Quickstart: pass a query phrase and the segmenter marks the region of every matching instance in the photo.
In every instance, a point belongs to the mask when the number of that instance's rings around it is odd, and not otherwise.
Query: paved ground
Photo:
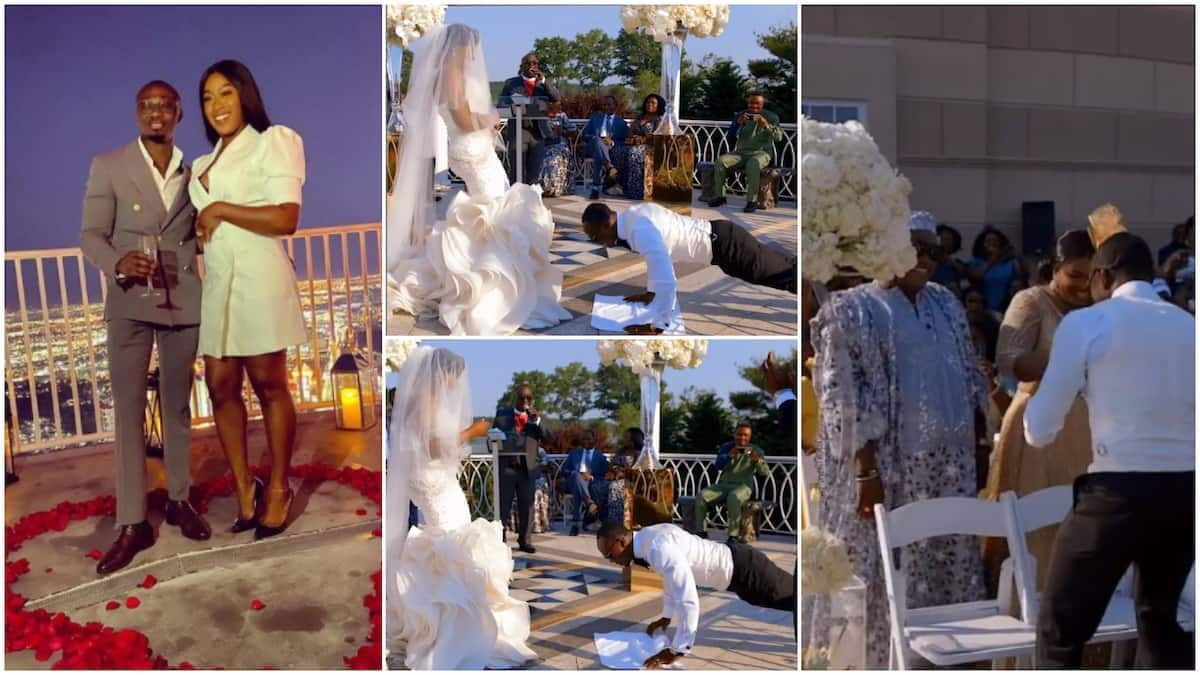
[[[563,306],[571,312],[573,319],[547,330],[522,331],[517,334],[572,335],[608,335],[589,326],[594,294],[626,295],[645,291],[646,267],[641,257],[624,249],[607,249],[588,242],[580,227],[581,214],[589,202],[581,194],[545,200],[556,221],[556,235],[552,250],[553,262],[564,271]],[[715,266],[676,265],[679,297],[688,333],[698,335],[796,335],[798,296],[772,289],[748,284],[726,276]],[[743,199],[732,194],[728,205],[714,210],[697,201],[692,215],[708,219],[728,219],[753,232],[759,239],[793,255],[797,253],[797,215],[795,202],[783,202],[777,208],[752,214],[742,214]],[[388,317],[386,328],[388,335],[444,335],[447,330],[435,319],[419,319],[401,314]],[[618,197],[604,197],[604,201],[617,211],[622,211],[637,202]]]
[[[174,664],[185,660],[198,667],[249,669],[261,667],[321,669],[345,667],[341,658],[353,655],[370,631],[362,598],[373,590],[369,576],[381,567],[380,539],[370,533],[382,526],[377,507],[351,487],[329,482],[312,484],[292,479],[297,493],[291,526],[283,535],[255,543],[252,531],[235,535],[225,532],[237,511],[233,497],[214,499],[207,515],[214,531],[212,539],[202,543],[184,539],[175,528],[161,525],[161,513],[149,514],[159,534],[155,546],[139,554],[130,567],[103,578],[96,576],[88,550],[106,550],[114,538],[112,517],[73,522],[64,532],[52,532],[28,542],[9,559],[28,558],[32,569],[13,588],[29,599],[30,607],[67,612],[76,622],[99,621],[116,628],[132,627],[148,635],[151,647]],[[64,501],[79,501],[112,492],[112,446],[96,446],[19,460],[20,481],[6,490],[6,523]],[[379,469],[381,465],[379,428],[362,433],[335,431],[331,412],[301,414],[293,465],[312,462]],[[200,483],[225,472],[225,461],[212,429],[195,431],[192,458],[194,480]],[[6,655],[6,668],[46,668],[28,651]],[[261,428],[252,424],[249,436],[252,463],[266,450]],[[136,609],[105,610],[108,600],[123,601],[133,594],[143,603]],[[148,460],[151,488],[164,485],[163,467],[160,461]],[[150,573],[160,582],[149,591],[136,587]],[[256,597],[268,605],[259,612],[249,607]]]
[[[516,571],[513,582],[514,594],[531,601],[531,645],[541,659],[530,667],[537,670],[601,670],[592,637],[599,632],[640,630],[661,615],[661,595],[657,593],[629,593],[617,582],[622,570],[604,561],[596,551],[594,534],[567,537],[558,522],[555,532],[533,536],[538,552],[532,556],[514,550]],[[681,663],[688,670],[796,670],[798,662],[791,614],[757,608],[738,600],[732,593],[701,590],[701,623],[693,653]],[[755,544],[786,570],[792,570],[796,557],[796,538],[769,536]],[[711,535],[719,541],[725,534],[712,530]],[[399,667],[398,659],[389,659],[391,667]],[[524,571],[531,568],[537,572],[531,575]]]

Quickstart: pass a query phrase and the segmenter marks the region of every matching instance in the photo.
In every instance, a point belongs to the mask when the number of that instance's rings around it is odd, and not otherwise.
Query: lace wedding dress
[[[499,119],[490,100],[477,31],[457,24],[432,30],[418,44],[410,87],[405,102],[406,133],[388,216],[389,308],[420,316],[436,316],[455,335],[508,335],[520,328],[547,328],[571,317],[560,305],[562,274],[549,263],[555,224],[537,189],[523,184],[510,186],[495,149],[493,126]],[[443,154],[450,169],[465,182],[466,190],[455,195],[443,218],[434,222],[427,202],[430,161],[440,167]]]
[[[509,596],[508,583],[513,571],[512,553],[501,537],[501,523],[479,519],[471,521],[468,504],[456,477],[457,466],[433,465],[408,483],[409,495],[425,518],[425,526],[410,529],[400,560],[392,562],[398,594],[398,614],[402,619],[401,637],[407,641],[406,665],[413,670],[471,669],[520,666],[538,657],[525,644],[530,632],[528,605]]]

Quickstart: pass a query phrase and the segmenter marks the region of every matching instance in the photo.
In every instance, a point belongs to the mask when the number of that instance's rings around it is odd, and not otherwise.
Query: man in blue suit
[[[607,189],[616,183],[617,172],[610,159],[611,150],[624,144],[628,131],[628,127],[624,119],[616,114],[617,104],[616,98],[612,95],[605,97],[602,112],[592,115],[581,134],[586,146],[588,155],[593,161],[593,186],[589,198],[594,200],[599,198],[601,186]]]
[[[604,477],[608,470],[608,461],[603,453],[595,449],[595,436],[593,430],[587,429],[580,434],[581,447],[572,449],[564,463],[562,469],[565,485],[574,497],[573,514],[573,522],[569,535],[575,536],[579,535],[581,514],[586,504],[588,514],[582,524],[585,528],[594,521],[607,500],[608,492],[608,482]]]

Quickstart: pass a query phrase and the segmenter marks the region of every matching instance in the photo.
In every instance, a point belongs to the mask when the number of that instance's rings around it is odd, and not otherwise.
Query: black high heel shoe
[[[253,480],[254,484],[254,496],[253,500],[254,510],[253,514],[250,518],[244,519],[240,516],[240,511],[237,518],[230,529],[231,533],[238,533],[258,527],[258,513],[261,505],[264,501],[263,494],[265,490],[265,485],[257,476]]]
[[[259,523],[255,529],[255,539],[259,540],[280,534],[286,530],[288,526],[290,518],[290,513],[294,498],[294,493],[289,486],[288,491],[287,505],[284,519],[279,526],[269,526]]]

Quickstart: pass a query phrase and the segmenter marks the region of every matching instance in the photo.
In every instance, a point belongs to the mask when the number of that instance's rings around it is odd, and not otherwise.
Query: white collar
[[[1122,297],[1155,300],[1161,299],[1150,283],[1143,281],[1127,281],[1112,291],[1111,297]]]
[[[183,152],[176,146],[172,145],[172,154],[168,164],[167,171],[164,178],[169,178],[175,174],[179,170],[183,160]],[[157,168],[152,157],[145,146],[140,136],[137,138],[137,143],[143,157],[151,168],[153,173],[158,174]]]

